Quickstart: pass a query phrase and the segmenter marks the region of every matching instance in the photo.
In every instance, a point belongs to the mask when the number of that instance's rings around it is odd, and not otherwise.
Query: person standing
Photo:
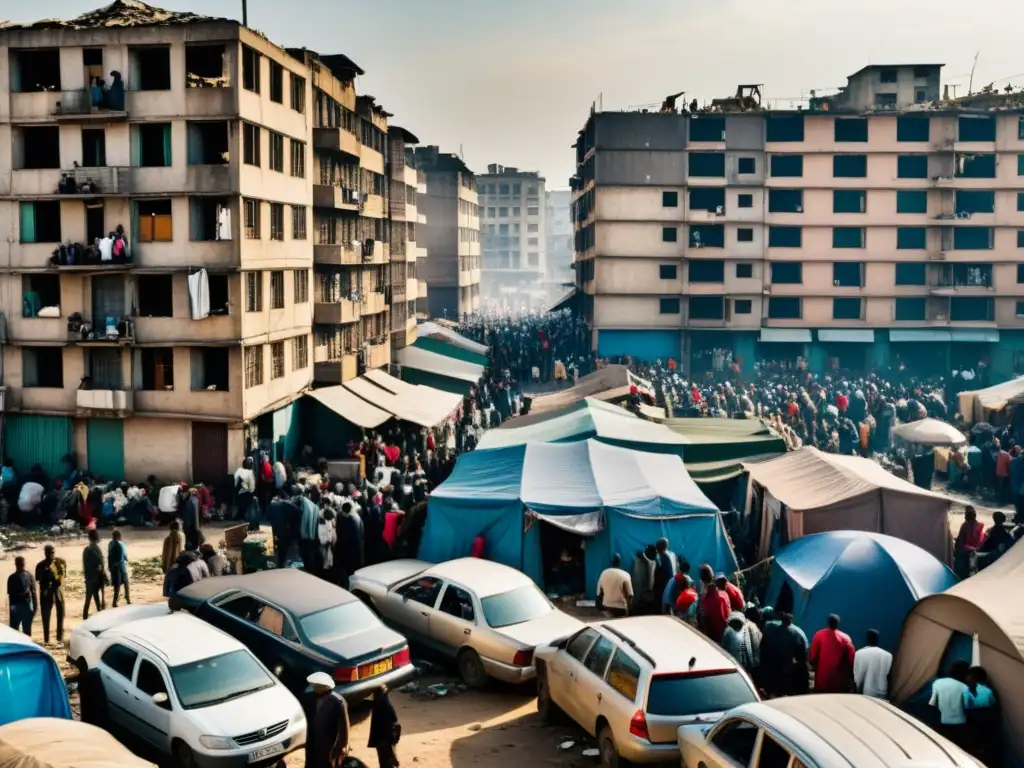
[[[633,600],[633,592],[630,574],[621,568],[621,556],[616,552],[612,557],[611,565],[600,574],[597,587],[598,608],[607,612],[614,617],[629,616],[629,608]]]
[[[806,640],[790,625],[786,625],[783,619],[773,620],[766,606],[764,614],[766,618],[760,649],[761,673],[760,681],[768,698],[791,695],[797,690],[796,677],[797,665],[802,664],[806,674],[806,661],[807,653]]]
[[[879,647],[879,632],[874,629],[868,629],[866,635],[866,645],[855,652],[853,669],[854,681],[857,693],[876,698],[887,700],[889,687],[888,680],[893,658],[891,653]]]
[[[966,680],[970,665],[966,660],[958,659],[952,663],[949,676],[937,679],[933,682],[929,705],[938,708],[940,715],[939,733],[958,746],[964,747],[966,742],[965,733],[967,720],[965,708],[965,700],[969,690]]]
[[[853,680],[852,672],[855,650],[850,637],[839,629],[840,619],[838,615],[832,613],[828,618],[826,627],[816,632],[812,639],[809,657],[810,664],[815,671],[814,688],[815,692],[836,693],[850,693]]]
[[[181,529],[181,523],[176,519],[171,521],[168,534],[164,539],[162,551],[162,564],[164,575],[177,563],[178,558],[185,548],[185,539]]]
[[[251,507],[255,501],[256,479],[253,469],[253,461],[251,457],[246,457],[243,461],[242,466],[237,469],[234,474],[234,481],[236,496],[236,519],[243,519],[252,522]]]
[[[104,563],[104,555],[99,545],[100,537],[98,531],[94,530],[88,532],[88,544],[83,551],[83,574],[85,582],[85,602],[83,612],[83,620],[88,619],[90,602],[94,602],[97,612],[104,610],[105,597],[104,592],[107,581],[107,575]]]
[[[202,532],[200,506],[196,487],[190,487],[183,503],[179,509],[182,520],[182,527],[185,538],[186,548],[190,551],[197,551],[204,539]]]
[[[350,727],[347,705],[343,698],[334,692],[334,680],[324,672],[310,674],[306,681],[312,686],[313,697],[307,713],[307,735],[305,747],[305,768],[334,768],[340,765],[350,751],[349,743]]]
[[[112,607],[118,606],[121,589],[123,585],[126,604],[131,605],[129,586],[127,547],[122,540],[122,532],[116,528],[112,533],[112,537],[108,545],[107,560],[113,592]]]
[[[700,602],[700,609],[703,620],[703,630],[708,637],[717,643],[721,643],[731,610],[728,596],[718,588],[712,579],[710,568],[706,570],[702,568],[700,573],[705,592]]]
[[[399,764],[396,752],[396,746],[400,740],[401,728],[395,709],[388,696],[388,690],[385,684],[374,691],[372,706],[368,747],[377,750],[379,768],[397,768]]]
[[[15,572],[8,577],[7,588],[10,622],[11,627],[22,632],[31,637],[31,629],[36,607],[38,603],[36,586],[36,582],[32,575],[26,570],[24,557],[19,556],[15,558]]]
[[[745,599],[741,590],[735,585],[728,581],[724,574],[718,573],[715,579],[716,586],[720,592],[726,595],[732,611],[739,611],[741,612],[745,610]]]
[[[661,603],[658,610],[665,612],[663,608],[666,588],[673,580],[677,569],[677,557],[669,548],[669,540],[663,537],[656,542],[655,573],[653,588]]]
[[[49,643],[51,612],[56,611],[56,640],[58,645],[63,642],[63,628],[65,608],[63,585],[67,575],[67,566],[64,559],[55,557],[55,548],[51,543],[44,546],[44,558],[36,565],[35,578],[39,589],[41,618],[45,645]]]
[[[677,573],[674,579],[678,587],[678,593],[672,609],[675,615],[694,628],[697,628],[697,609],[699,600],[697,592],[690,577],[685,573]]]

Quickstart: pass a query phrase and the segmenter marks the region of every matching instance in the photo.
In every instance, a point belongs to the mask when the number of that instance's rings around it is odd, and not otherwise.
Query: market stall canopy
[[[458,394],[440,390],[430,386],[411,384],[388,374],[381,370],[370,370],[365,373],[364,377],[379,387],[395,395],[423,405],[429,413],[443,413],[447,417],[458,409],[462,401],[462,396]]]
[[[483,365],[461,360],[413,346],[404,348],[398,351],[396,358],[399,365],[431,374],[459,380],[471,385],[475,385],[483,375],[484,369]]]
[[[944,496],[920,488],[889,473],[875,462],[861,457],[824,453],[812,447],[804,447],[779,457],[761,462],[743,462],[751,481],[760,484],[768,494],[787,508],[786,530],[791,541],[808,534],[840,530],[857,530],[882,533],[916,544],[943,562],[949,564],[951,556],[951,540],[948,517],[949,500]],[[774,518],[767,502],[763,510],[752,510],[752,514],[762,514],[761,557],[767,557]],[[753,495],[748,487],[748,505]]]
[[[787,449],[785,441],[760,419],[682,418],[671,418],[660,421],[665,427],[686,438],[690,444],[684,449],[684,460],[691,475],[696,481],[708,483],[730,479],[738,476],[744,472],[743,462],[757,462],[784,455]]]
[[[429,321],[416,326],[416,339],[429,338],[435,338],[482,356],[487,356],[488,346],[469,339],[451,328],[436,322]]]
[[[5,625],[0,625],[0,725],[28,718],[41,717],[71,719],[72,714],[64,681],[53,656],[29,637]]]
[[[638,391],[653,393],[653,389],[650,383],[632,373],[626,366],[614,364],[581,377],[575,385],[569,388],[533,398],[528,415],[517,418],[520,423],[539,414],[578,403],[586,398],[591,397],[608,402],[623,400],[629,396],[631,386],[637,386]]]
[[[453,358],[459,360],[483,366],[488,365],[489,360],[486,354],[480,354],[452,343],[442,338],[434,336],[424,336],[416,339],[412,346],[416,348]]]
[[[348,390],[342,385],[338,385],[314,390],[304,395],[317,401],[346,420],[358,426],[369,429],[375,428],[392,418],[392,414],[375,406]]]
[[[909,443],[930,446],[943,446],[960,445],[967,442],[966,436],[949,423],[932,418],[926,418],[921,420],[900,425],[893,429],[893,435]]]
[[[28,718],[0,727],[0,768],[154,768],[153,764],[138,758],[106,731],[79,721],[51,718]]]
[[[426,397],[417,392],[421,387],[414,387],[413,393],[405,390],[397,394],[374,383],[364,375],[342,384],[348,391],[380,410],[385,411],[399,419],[427,427],[436,426],[449,417],[457,409],[462,397],[435,390]]]
[[[958,408],[967,424],[991,421],[990,414],[1001,411],[1008,405],[1024,401],[1024,376],[980,390],[964,391],[959,393]]]

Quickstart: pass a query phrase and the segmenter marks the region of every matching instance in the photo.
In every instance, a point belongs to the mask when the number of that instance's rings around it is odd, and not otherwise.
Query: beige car
[[[538,710],[543,718],[551,720],[561,710],[597,740],[602,767],[615,768],[625,761],[637,763],[679,763],[678,738],[682,729],[698,732],[715,723],[726,710],[760,699],[752,682],[727,652],[685,623],[671,616],[642,616],[595,623],[565,641],[535,650],[538,685]]]
[[[528,576],[507,566],[476,558],[464,558],[436,565],[416,560],[397,560],[359,569],[350,579],[349,590],[369,604],[385,622],[404,634],[411,643],[456,661],[461,677],[471,687],[482,687],[489,677],[512,683],[524,682],[535,678],[534,647],[557,642],[585,626],[581,622],[556,609]]]

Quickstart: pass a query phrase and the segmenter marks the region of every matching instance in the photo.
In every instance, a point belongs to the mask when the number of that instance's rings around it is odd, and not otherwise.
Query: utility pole
[[[973,64],[970,76],[968,90],[968,96],[972,93],[973,79],[980,51],[975,55]]]
[[[242,6],[242,24],[244,27],[248,27],[247,18],[247,0],[241,0]]]

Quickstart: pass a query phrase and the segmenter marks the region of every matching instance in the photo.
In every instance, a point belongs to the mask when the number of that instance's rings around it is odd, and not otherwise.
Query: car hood
[[[354,589],[361,582],[366,582],[385,588],[423,572],[434,565],[424,561],[409,559],[401,559],[365,567],[358,570],[352,575],[350,587]]]
[[[526,647],[532,647],[551,644],[575,632],[585,626],[582,622],[556,609],[540,618],[509,626],[494,629],[494,631],[510,638]]]
[[[352,633],[315,642],[315,647],[324,654],[335,657],[340,661],[352,661],[357,662],[378,656],[390,650],[396,650],[407,643],[403,636],[380,623],[378,626]]]
[[[304,718],[302,708],[297,699],[282,684],[277,683],[260,691],[212,706],[186,710],[199,727],[201,733],[232,738],[270,726],[288,719],[290,724]]]

